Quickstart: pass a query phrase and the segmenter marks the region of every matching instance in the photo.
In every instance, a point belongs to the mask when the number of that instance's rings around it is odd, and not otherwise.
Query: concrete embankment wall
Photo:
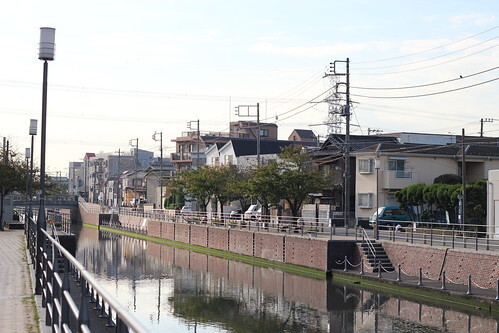
[[[469,249],[456,249],[426,246],[410,244],[402,244],[390,242],[383,242],[383,246],[394,267],[400,264],[404,271],[410,275],[418,275],[420,266],[422,268],[423,276],[435,280],[440,278],[445,269],[447,279],[460,284],[468,284],[468,275],[471,275],[474,283],[483,288],[495,289],[499,275],[499,253],[491,251],[488,253],[479,252]]]

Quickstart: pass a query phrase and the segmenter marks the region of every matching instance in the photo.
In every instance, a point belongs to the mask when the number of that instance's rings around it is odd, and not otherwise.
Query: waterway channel
[[[108,291],[124,305],[152,332],[396,332],[499,332],[499,322],[494,318],[410,300],[333,281],[312,278],[207,255],[184,249],[167,246],[84,227],[76,231],[78,239],[76,256]]]

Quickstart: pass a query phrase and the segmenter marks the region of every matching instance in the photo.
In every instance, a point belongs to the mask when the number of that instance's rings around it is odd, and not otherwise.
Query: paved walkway
[[[36,308],[35,299],[27,256],[25,248],[25,240],[24,231],[19,229],[7,230],[0,232],[0,282],[1,286],[0,291],[0,332],[40,332],[39,326],[36,316]]]

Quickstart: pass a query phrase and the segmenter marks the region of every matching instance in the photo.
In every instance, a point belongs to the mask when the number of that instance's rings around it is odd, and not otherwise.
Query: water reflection
[[[303,277],[268,268],[263,268],[181,249],[147,242],[83,227],[79,235],[77,256],[107,289],[136,315],[151,331],[194,332],[445,332],[496,332],[498,328],[497,320],[414,302],[335,283]]]

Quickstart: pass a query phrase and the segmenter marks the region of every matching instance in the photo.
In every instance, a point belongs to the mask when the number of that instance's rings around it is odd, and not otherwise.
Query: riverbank
[[[414,300],[435,303],[482,315],[489,315],[495,318],[499,318],[499,302],[495,298],[495,291],[490,289],[474,291],[473,295],[466,295],[467,291],[466,286],[446,283],[446,290],[442,290],[441,282],[423,278],[421,287],[417,285],[419,281],[416,277],[402,276],[402,281],[397,282],[397,273],[383,273],[381,278],[375,273],[366,273],[362,275],[354,271],[332,270],[327,273],[323,271],[301,266],[283,263],[234,253],[165,239],[101,226],[100,230],[144,240],[158,244],[171,246],[219,257],[247,263],[258,266],[278,269],[291,273],[319,279],[325,279],[332,276],[333,281],[360,286],[367,289],[377,290]],[[88,224],[84,227],[98,229],[100,227]]]

